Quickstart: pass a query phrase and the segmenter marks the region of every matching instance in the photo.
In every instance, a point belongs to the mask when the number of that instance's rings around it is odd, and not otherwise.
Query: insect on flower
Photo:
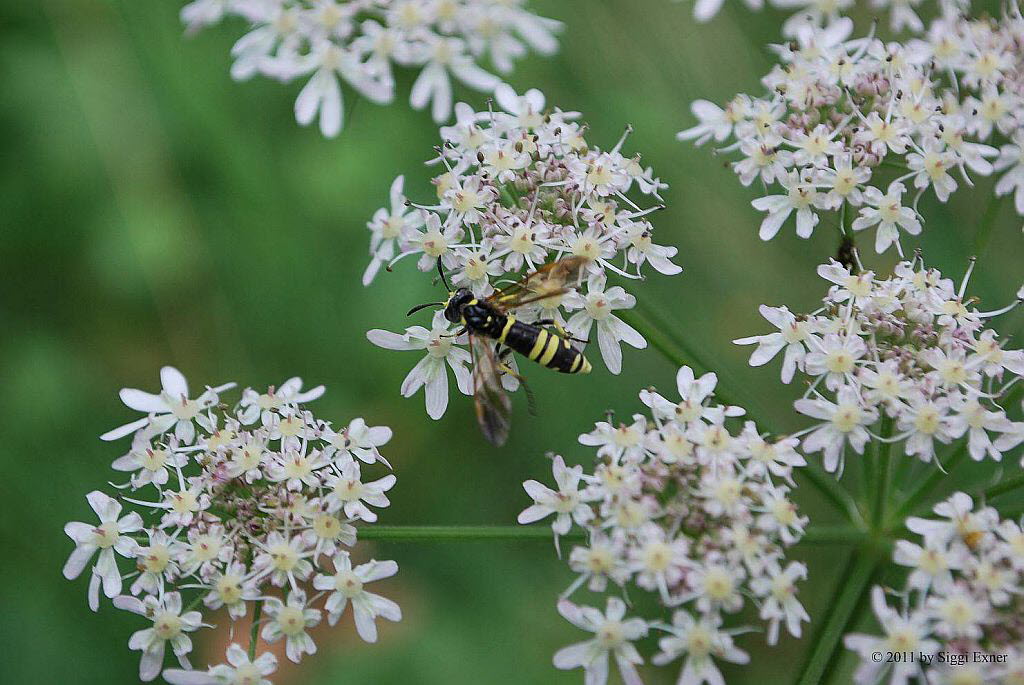
[[[440,258],[437,267],[443,284],[449,289],[447,301],[421,304],[411,309],[409,315],[432,306],[442,306],[445,319],[462,327],[454,336],[468,334],[473,358],[473,393],[478,422],[484,435],[491,443],[500,446],[507,440],[510,427],[511,402],[502,383],[502,375],[510,375],[526,388],[525,379],[508,364],[508,356],[515,351],[549,369],[568,374],[586,374],[593,369],[582,351],[573,346],[571,341],[586,343],[570,336],[555,319],[542,319],[531,322],[519,320],[511,311],[519,307],[538,304],[567,294],[580,279],[580,275],[588,260],[581,257],[568,257],[545,265],[514,284],[485,298],[477,298],[469,288],[451,289]],[[533,399],[527,387],[528,398],[532,407]]]

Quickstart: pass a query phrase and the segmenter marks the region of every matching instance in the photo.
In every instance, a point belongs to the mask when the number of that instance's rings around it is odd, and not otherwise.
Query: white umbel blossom
[[[161,394],[129,389],[120,391],[126,406],[150,413],[132,424],[132,451],[114,462],[114,468],[134,473],[115,498],[94,490],[87,498],[100,523],[70,522],[64,529],[76,545],[63,570],[68,579],[78,578],[95,557],[88,593],[90,607],[98,609],[100,587],[117,607],[143,616],[153,624],[132,634],[128,647],[141,652],[139,679],[149,682],[161,674],[168,649],[177,657],[177,666],[164,671],[165,681],[180,685],[268,684],[277,663],[269,652],[251,660],[240,645],[229,646],[223,663],[194,671],[188,660],[193,634],[208,626],[194,607],[220,610],[235,633],[246,631],[234,623],[262,610],[261,633],[266,641],[284,640],[287,657],[296,662],[317,649],[308,629],[317,623],[325,610],[333,625],[342,608],[337,598],[316,593],[320,579],[350,572],[363,582],[389,577],[398,571],[393,561],[346,566],[350,547],[359,555],[358,527],[376,521],[379,511],[391,505],[386,493],[395,485],[395,475],[365,477],[372,470],[391,469],[380,450],[393,435],[387,426],[372,426],[360,417],[336,426],[315,417],[306,405],[324,394],[323,385],[306,390],[298,377],[261,390],[246,388],[232,405],[221,394],[235,384],[212,387],[192,400],[182,374],[171,367],[163,368]],[[358,630],[368,642],[378,638],[374,617],[401,620],[398,605],[375,594],[351,592]],[[111,433],[125,437],[130,432],[123,428]],[[131,562],[118,564],[118,554]]]
[[[579,282],[565,283],[569,291],[512,308],[511,313],[526,323],[542,321],[554,332],[560,325],[580,348],[595,343],[609,372],[622,372],[622,343],[642,350],[648,343],[625,319],[637,300],[624,286],[643,279],[645,270],[672,276],[683,270],[673,261],[678,249],[658,243],[650,215],[662,207],[660,193],[667,185],[641,164],[639,155],[627,156],[623,151],[631,128],[609,150],[592,145],[585,139],[586,127],[577,121],[579,114],[547,106],[544,94],[534,89],[521,95],[504,85],[495,90],[495,104],[502,109],[479,112],[462,103],[456,106],[456,123],[440,130],[443,143],[431,164],[439,166],[434,199],[421,203],[407,200],[403,176],[396,179],[391,188],[390,206],[377,211],[370,222],[370,261],[362,282],[387,280],[385,272],[400,261],[415,261],[418,269],[434,276],[440,266],[453,288],[466,287],[478,298],[488,297],[535,271],[566,257],[580,258],[585,263]],[[407,398],[423,387],[428,416],[438,419],[447,411],[450,368],[462,393],[472,392],[470,356],[465,336],[454,337],[457,330],[438,312],[429,329],[414,325],[401,334],[375,328],[366,335],[373,344],[393,350],[425,350],[427,354],[404,380],[401,391]],[[508,387],[516,386],[507,374]]]
[[[856,653],[861,662],[854,677],[857,684],[876,683],[883,676],[887,682],[953,682],[1010,683],[1020,670],[1019,658],[1009,658],[1020,653],[1020,607],[1024,605],[1024,570],[1013,545],[1024,552],[1024,540],[1017,521],[1001,519],[995,508],[975,505],[972,497],[959,491],[933,508],[939,519],[911,517],[905,522],[908,529],[921,537],[920,544],[898,539],[893,559],[897,564],[914,568],[902,593],[888,595],[880,586],[872,590],[872,606],[882,634],[848,634],[845,639],[846,647]],[[951,671],[939,659],[907,661],[889,664],[872,657],[877,652],[896,652],[966,654],[969,659]],[[1002,655],[1008,658],[990,659],[970,658],[970,654]],[[955,673],[957,679],[946,679]]]
[[[574,576],[558,605],[563,616],[575,625],[596,633],[595,639],[558,651],[554,664],[560,668],[584,667],[586,682],[606,682],[609,656],[614,657],[624,682],[639,682],[635,667],[643,659],[631,642],[649,630],[664,632],[651,662],[659,666],[683,659],[679,683],[724,682],[715,662],[747,663],[748,654],[733,643],[733,636],[753,630],[737,617],[754,597],[772,645],[777,642],[781,626],[796,637],[809,617],[797,598],[797,586],[806,575],[806,568],[798,562],[786,563],[787,548],[802,539],[808,518],[799,514],[786,486],[772,484],[773,477],[788,482],[805,460],[793,450],[797,440],[762,435],[739,407],[719,404],[714,397],[718,378],[712,372],[699,377],[687,366],[677,371],[678,400],[671,400],[649,387],[639,395],[651,415],[637,414],[628,422],[602,421],[578,440],[597,452],[593,467],[567,466],[561,455],[554,458],[555,489],[530,479],[523,486],[535,502],[521,513],[518,522],[528,524],[553,516],[556,540],[578,526],[590,542],[573,547],[567,562]],[[607,612],[578,606],[570,600],[584,584],[590,591],[609,594]],[[619,595],[629,596],[634,606],[647,608],[642,615],[627,621]]]
[[[193,0],[182,9],[181,17],[189,33],[220,23],[225,17],[243,18],[250,28],[232,47],[232,78],[246,80],[258,74],[284,82],[305,79],[294,105],[296,121],[305,126],[317,120],[322,134],[331,138],[343,129],[346,106],[343,93],[348,90],[377,104],[390,104],[395,99],[395,69],[419,71],[410,92],[410,105],[417,110],[429,106],[435,123],[442,123],[451,116],[454,82],[490,94],[503,80],[491,71],[508,74],[516,61],[531,51],[544,55],[555,54],[561,23],[532,13],[525,0],[443,0],[320,0]]]
[[[1024,21],[1015,2],[1007,5],[1001,20],[971,19],[951,2],[940,2],[947,9],[925,30],[906,0],[876,2],[877,6],[893,6],[893,20],[920,33],[917,39],[884,42],[873,35],[854,37],[852,20],[838,16],[852,1],[822,3],[815,0],[776,0],[775,4],[802,8],[786,25],[784,33],[793,40],[773,46],[780,62],[760,80],[765,90],[758,94],[734,96],[723,108],[701,99],[691,105],[697,124],[679,133],[678,138],[702,144],[714,139],[721,153],[740,155],[732,166],[744,186],[761,177],[768,189],[752,203],[763,215],[759,235],[771,241],[785,225],[793,225],[798,236],[809,238],[819,225],[835,226],[847,237],[858,231],[875,230],[875,251],[881,253],[893,248],[902,256],[904,239],[920,234],[925,223],[917,208],[922,195],[932,192],[941,203],[973,182],[972,178],[1003,172],[995,187],[996,195],[1014,194],[1017,211],[1024,215],[1021,155],[1021,127],[1024,122],[1024,59],[1019,47],[1024,39]]]
[[[1013,309],[1020,301],[990,312],[978,312],[966,294],[973,259],[959,288],[917,259],[898,263],[892,275],[882,279],[872,272],[852,270],[832,261],[817,270],[831,285],[820,309],[808,315],[794,315],[785,308],[761,307],[762,314],[781,331],[735,340],[738,344],[758,344],[749,362],[753,367],[765,364],[786,348],[782,380],[790,383],[799,371],[810,387],[793,407],[817,423],[798,434],[806,452],[821,452],[826,470],[840,470],[849,449],[861,456],[868,442],[879,438],[898,445],[893,454],[905,454],[941,466],[945,445],[962,444],[973,460],[1000,459],[1024,440],[1024,423],[1010,419],[1002,399],[1024,375],[1024,351],[1005,348],[1009,343],[986,324],[992,319]],[[881,436],[884,421],[891,427]]]

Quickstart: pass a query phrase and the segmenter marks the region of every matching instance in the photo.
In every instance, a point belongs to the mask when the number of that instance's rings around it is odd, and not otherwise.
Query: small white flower
[[[803,440],[803,448],[808,452],[823,452],[825,470],[832,472],[841,467],[845,446],[848,442],[858,454],[862,454],[870,436],[866,428],[878,419],[877,411],[872,408],[864,408],[859,403],[856,391],[849,386],[843,386],[838,390],[836,402],[832,402],[821,397],[797,400],[793,407],[799,412],[824,422],[813,429]]]
[[[1024,215],[1024,129],[1015,132],[1012,143],[1001,146],[999,153],[999,157],[994,164],[995,170],[1005,172],[999,179],[995,187],[995,195],[1002,196],[1013,193],[1015,208],[1018,214]]]
[[[521,524],[530,524],[555,513],[555,519],[552,523],[552,529],[556,536],[568,533],[574,520],[579,525],[585,525],[593,515],[591,508],[587,505],[579,488],[582,477],[582,467],[578,465],[568,468],[561,456],[554,456],[552,470],[558,488],[557,492],[534,480],[529,480],[523,483],[524,489],[535,503],[520,513],[517,520]]]
[[[385,493],[393,487],[397,479],[392,473],[377,480],[365,483],[361,482],[360,465],[353,461],[342,465],[340,476],[329,476],[324,484],[332,490],[326,499],[331,510],[342,509],[349,519],[359,519],[371,523],[377,521],[377,515],[367,505],[379,508],[389,507],[390,501]]]
[[[589,590],[596,592],[605,592],[608,579],[621,587],[632,574],[622,557],[622,547],[603,535],[594,535],[587,546],[576,546],[571,550],[568,561],[570,568],[580,575],[574,583],[563,593],[564,598],[570,595],[585,582]]]
[[[117,608],[133,612],[153,621],[152,627],[134,632],[128,642],[129,649],[142,651],[139,674],[140,680],[147,682],[155,679],[161,670],[166,647],[168,643],[183,668],[191,667],[186,655],[192,650],[192,640],[186,633],[193,632],[200,628],[202,617],[198,611],[189,611],[182,614],[182,603],[180,594],[176,592],[166,593],[161,599],[150,595],[144,601],[133,597],[121,596],[115,598],[114,603]]]
[[[720,630],[721,620],[717,614],[704,615],[696,621],[687,611],[677,611],[673,616],[672,625],[665,628],[670,635],[659,640],[660,651],[652,659],[653,664],[664,665],[681,657],[685,658],[684,666],[677,681],[678,685],[721,684],[725,682],[714,661],[716,658],[730,663],[745,664],[749,662],[749,654],[734,646],[732,636]]]
[[[914,568],[907,581],[909,587],[926,591],[932,587],[945,588],[953,582],[952,571],[961,568],[963,563],[962,556],[940,544],[928,544],[923,547],[905,540],[897,540],[892,560],[897,564]]]
[[[406,377],[402,385],[402,396],[409,397],[416,393],[421,387],[425,388],[425,400],[428,415],[434,419],[440,419],[446,411],[448,402],[448,379],[445,363],[454,373],[459,390],[468,396],[472,391],[472,375],[466,366],[471,360],[470,352],[456,345],[460,341],[453,336],[449,324],[440,312],[435,315],[431,331],[419,326],[407,328],[404,335],[377,329],[368,332],[367,337],[371,342],[383,348],[397,350],[425,350],[427,354]]]
[[[948,415],[948,400],[942,398],[931,400],[919,396],[912,397],[906,411],[897,422],[898,429],[907,433],[906,451],[907,455],[915,455],[923,461],[930,461],[935,458],[935,441],[945,444],[951,442],[953,435],[950,419]]]
[[[343,552],[333,557],[334,575],[322,574],[315,577],[312,585],[318,590],[329,592],[325,607],[330,625],[335,625],[351,601],[357,631],[361,638],[367,642],[377,642],[377,628],[374,620],[379,617],[392,621],[400,621],[402,616],[400,607],[393,601],[365,590],[364,584],[392,576],[399,570],[395,561],[371,561],[353,568],[348,554]]]
[[[778,566],[770,567],[769,575],[754,579],[751,584],[753,590],[759,595],[765,598],[760,611],[761,618],[769,621],[768,644],[773,645],[777,643],[779,626],[784,620],[788,631],[793,636],[799,638],[801,634],[801,622],[810,622],[810,617],[796,597],[796,582],[807,578],[807,567],[799,562],[792,562],[783,569]]]
[[[100,491],[93,491],[87,495],[88,503],[101,522],[97,525],[80,522],[71,522],[65,525],[64,532],[74,541],[76,546],[63,567],[63,576],[70,580],[78,577],[98,550],[99,554],[92,571],[89,588],[89,605],[95,612],[98,608],[100,584],[108,598],[118,597],[122,587],[121,574],[117,566],[115,552],[127,558],[134,558],[138,546],[134,539],[127,534],[142,530],[143,522],[138,513],[132,512],[120,518],[122,505]]]
[[[852,227],[855,232],[877,225],[875,251],[880,254],[886,251],[890,245],[896,244],[898,252],[902,253],[899,243],[899,228],[912,235],[918,235],[921,231],[921,224],[914,209],[902,205],[902,198],[905,188],[901,183],[892,183],[884,196],[877,188],[872,187],[865,190],[864,197],[867,206],[860,209],[860,216],[853,221]]]
[[[875,615],[885,635],[881,637],[865,634],[856,633],[845,635],[844,646],[860,655],[861,663],[855,674],[857,684],[878,682],[879,677],[885,669],[892,669],[888,677],[892,683],[907,683],[910,677],[920,673],[920,661],[904,661],[888,664],[871,656],[875,653],[897,652],[934,653],[939,647],[939,643],[931,638],[928,619],[921,612],[898,613],[886,604],[884,592],[881,587],[875,586],[871,594],[871,604]]]
[[[240,415],[241,423],[248,425],[254,423],[257,418],[262,418],[263,426],[269,426],[272,422],[273,412],[279,412],[285,407],[294,407],[317,399],[325,393],[325,387],[320,385],[306,391],[302,391],[303,380],[297,376],[288,379],[279,386],[270,386],[266,392],[260,393],[248,388],[243,391],[240,406],[243,410]]]
[[[368,426],[362,417],[354,419],[346,428],[337,433],[327,426],[324,431],[322,437],[336,450],[331,457],[337,462],[341,457],[354,458],[371,465],[379,461],[387,463],[382,457],[378,448],[388,443],[393,435],[390,428],[383,426]]]
[[[748,362],[752,367],[761,366],[772,360],[781,351],[785,350],[782,368],[782,381],[788,384],[792,379],[797,369],[802,368],[809,348],[817,339],[811,326],[807,320],[798,318],[785,307],[771,307],[762,304],[759,310],[763,317],[778,328],[778,332],[765,335],[747,337],[734,340],[734,344],[744,345],[757,344],[757,348]]]
[[[800,238],[809,238],[820,218],[815,210],[824,202],[812,182],[802,180],[795,171],[778,180],[787,192],[783,195],[769,195],[755,200],[751,203],[755,209],[769,213],[762,222],[759,231],[759,237],[763,240],[768,241],[775,237],[788,218],[796,212],[796,232]]]
[[[160,371],[162,390],[160,394],[156,395],[132,388],[124,388],[119,393],[122,401],[129,408],[148,413],[148,417],[134,421],[102,434],[101,439],[109,441],[115,440],[143,428],[155,435],[161,434],[174,427],[175,436],[185,445],[191,444],[195,437],[195,420],[200,419],[202,411],[216,404],[218,393],[236,386],[232,383],[206,389],[198,398],[190,399],[187,381],[175,367],[165,366]]]
[[[483,92],[492,92],[500,82],[498,78],[478,67],[466,52],[463,42],[457,39],[446,38],[428,33],[420,49],[421,54],[415,59],[426,63],[410,90],[410,104],[415,109],[422,109],[432,102],[431,112],[433,120],[439,124],[447,120],[451,116],[452,102],[452,89],[449,73],[467,86]]]
[[[302,537],[297,535],[290,537],[278,532],[273,532],[268,535],[265,543],[257,553],[253,563],[254,570],[259,577],[269,576],[274,585],[280,587],[296,579],[305,580],[313,573],[314,568],[309,559],[311,555]]]
[[[226,663],[213,666],[206,672],[176,669],[166,669],[161,676],[172,685],[223,685],[227,683],[233,685],[273,685],[268,677],[277,670],[277,659],[272,653],[266,652],[251,661],[246,650],[237,643],[232,643],[226,650]]]
[[[605,364],[610,372],[617,374],[621,372],[622,360],[620,341],[638,349],[645,349],[648,344],[640,333],[617,317],[613,312],[618,309],[628,309],[635,306],[637,300],[620,286],[614,286],[606,290],[606,278],[602,273],[589,276],[587,283],[587,295],[572,292],[563,299],[563,304],[569,309],[581,309],[572,315],[567,323],[567,328],[576,338],[586,340],[589,336],[592,328],[596,323],[598,344]]]
[[[625,618],[626,604],[616,597],[609,597],[605,613],[601,613],[598,609],[578,606],[564,599],[558,603],[558,612],[576,627],[595,634],[593,639],[563,648],[554,655],[553,661],[556,668],[563,669],[584,668],[586,682],[591,685],[603,685],[608,681],[609,657],[613,657],[624,683],[638,685],[642,682],[635,666],[644,662],[632,642],[645,636],[648,631],[648,624],[640,618]]]
[[[858,335],[849,335],[827,334],[815,343],[815,348],[805,357],[805,370],[808,375],[824,377],[826,386],[831,390],[835,390],[851,381],[857,369],[857,364],[867,352],[867,346]]]
[[[376,211],[367,226],[371,233],[370,250],[371,260],[362,277],[362,284],[367,285],[373,281],[381,266],[387,264],[395,255],[396,245],[400,244],[404,237],[424,225],[423,213],[409,207],[403,194],[404,176],[400,175],[393,182],[390,189],[390,209],[382,208]]]
[[[305,593],[293,591],[288,594],[286,603],[274,597],[265,600],[265,612],[269,619],[261,631],[261,638],[272,644],[284,637],[286,641],[286,654],[289,659],[298,664],[303,654],[314,654],[317,650],[316,644],[306,631],[320,622],[322,612],[307,606]]]

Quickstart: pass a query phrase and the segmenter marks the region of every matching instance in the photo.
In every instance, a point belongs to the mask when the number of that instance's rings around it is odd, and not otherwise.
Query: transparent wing
[[[546,264],[537,270],[527,275],[518,282],[491,295],[487,301],[501,311],[505,311],[528,304],[563,295],[578,284],[584,268],[588,261],[585,257],[567,257],[560,260]]]
[[[502,384],[501,377],[501,370],[491,343],[485,338],[470,334],[470,346],[473,359],[474,400],[477,417],[481,430],[488,441],[497,446],[504,445],[509,434],[511,417],[511,401]]]

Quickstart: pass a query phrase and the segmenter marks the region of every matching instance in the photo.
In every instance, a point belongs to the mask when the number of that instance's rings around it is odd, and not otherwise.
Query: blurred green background
[[[7,683],[128,683],[136,681],[137,657],[125,645],[138,620],[105,604],[97,616],[85,606],[86,581],[65,582],[59,571],[72,546],[60,530],[64,522],[88,516],[83,494],[115,477],[108,464],[125,446],[100,443],[98,434],[133,417],[115,395],[123,385],[155,389],[160,364],[179,366],[195,386],[229,380],[264,386],[295,374],[329,389],[316,406],[318,416],[344,422],[355,415],[395,428],[386,452],[399,478],[383,524],[511,524],[528,501],[520,486],[526,478],[551,479],[545,450],[563,452],[571,462],[588,456],[575,439],[609,408],[626,415],[639,408],[638,388],[653,384],[671,388],[674,368],[654,351],[627,350],[621,377],[600,370],[579,380],[532,373],[542,415],[530,418],[520,397],[512,440],[502,451],[487,446],[474,427],[469,398],[455,397],[442,422],[427,419],[420,396],[403,401],[398,385],[419,356],[378,350],[363,337],[369,328],[402,329],[407,307],[435,296],[426,278],[408,267],[383,276],[368,290],[359,285],[367,251],[366,219],[386,201],[389,182],[403,172],[412,198],[429,198],[427,159],[438,136],[429,116],[407,108],[408,77],[391,108],[360,103],[336,141],[294,124],[291,105],[300,85],[230,81],[228,50],[242,28],[233,22],[186,40],[177,17],[181,2],[141,0],[43,0],[5,4],[0,13],[0,134],[3,138],[0,323],[2,547],[0,621],[0,679]],[[801,426],[788,407],[799,389],[780,386],[777,365],[753,370],[745,365],[749,352],[729,340],[767,330],[756,311],[761,302],[812,310],[825,289],[812,268],[835,250],[835,233],[824,226],[806,243],[787,230],[770,245],[756,240],[759,216],[748,204],[757,191],[742,188],[720,158],[673,139],[675,132],[692,124],[688,103],[699,96],[720,102],[741,91],[753,91],[772,61],[762,45],[775,40],[783,15],[728,9],[708,26],[693,23],[689,5],[659,0],[549,0],[534,3],[540,12],[567,22],[558,57],[525,59],[509,81],[519,90],[540,86],[553,104],[584,112],[592,142],[610,147],[628,121],[636,127],[626,151],[638,151],[671,186],[656,222],[659,243],[678,245],[685,274],[672,279],[655,274],[631,290],[666,317],[719,372],[723,387],[779,431]],[[402,603],[405,621],[383,626],[381,643],[366,646],[355,638],[347,617],[337,629],[318,632],[321,653],[288,672],[281,683],[575,683],[582,674],[555,672],[550,655],[584,635],[558,618],[553,605],[571,576],[546,542],[414,543],[368,542],[366,554],[398,560],[402,572],[381,590]],[[991,194],[991,179],[944,207],[926,199],[924,251],[929,263],[959,278]],[[1005,202],[970,289],[986,303],[1005,304],[1020,285],[1020,221]],[[769,653],[758,635],[745,637],[756,667],[726,670],[732,683],[784,682],[808,644],[788,638]],[[812,616],[830,601],[843,551],[801,547],[813,575],[801,594]],[[798,498],[805,512],[818,513],[820,502],[804,487]],[[196,664],[219,659],[216,645],[199,645]],[[651,682],[674,682],[676,667],[647,672]],[[1020,312],[999,325],[1004,332],[1020,329]],[[482,106],[481,95],[459,90],[458,95]]]

